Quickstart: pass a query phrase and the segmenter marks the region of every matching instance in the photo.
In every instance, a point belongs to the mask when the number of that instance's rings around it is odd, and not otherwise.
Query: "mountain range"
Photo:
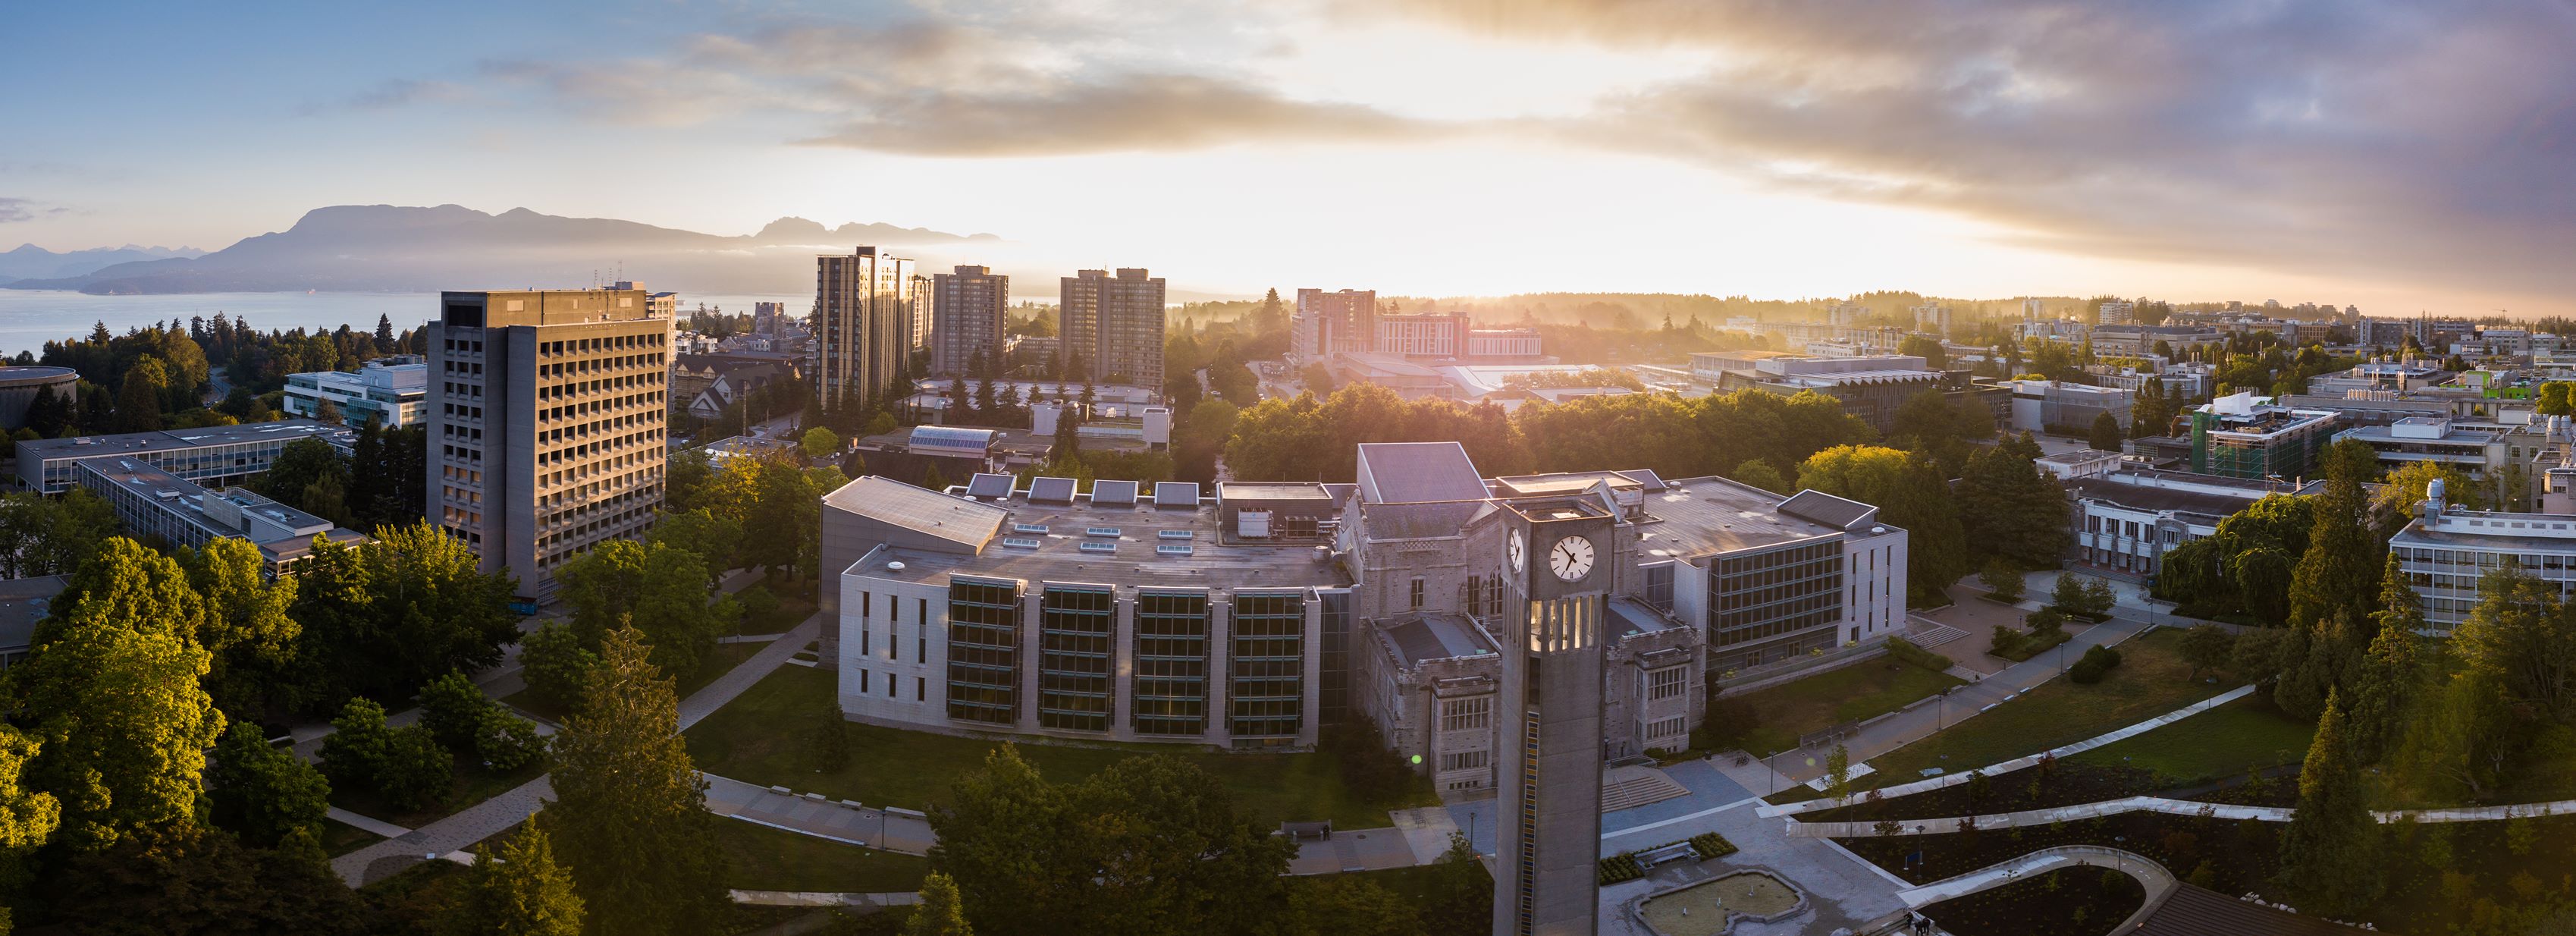
[[[343,205],[311,209],[288,230],[250,237],[211,253],[134,248],[54,254],[31,245],[0,257],[0,288],[76,290],[94,294],[157,294],[244,291],[420,291],[578,286],[613,277],[640,280],[649,288],[725,293],[775,291],[783,283],[811,287],[816,253],[843,252],[862,244],[894,246],[999,245],[1002,239],[990,234],[963,235],[877,223],[829,227],[801,217],[780,218],[752,235],[721,236],[614,219],[555,217],[519,207],[496,215],[451,204],[432,207]],[[13,264],[25,254],[28,272]]]
[[[206,252],[192,248],[144,247],[130,244],[117,248],[98,248],[57,253],[30,243],[0,254],[0,285],[17,280],[79,277],[118,263],[173,258],[196,258]]]

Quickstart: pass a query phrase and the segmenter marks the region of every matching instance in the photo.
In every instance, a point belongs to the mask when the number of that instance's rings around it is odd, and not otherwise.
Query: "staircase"
[[[1603,778],[1602,809],[1605,813],[1634,808],[1688,795],[1691,791],[1658,769],[1642,766],[1612,767]]]
[[[1909,617],[1906,639],[1920,648],[1929,650],[1970,636],[1965,630],[1921,617]]]

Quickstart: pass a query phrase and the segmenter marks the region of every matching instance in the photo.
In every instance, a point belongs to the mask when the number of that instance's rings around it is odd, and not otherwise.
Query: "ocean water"
[[[228,293],[98,296],[69,291],[0,289],[0,355],[13,355],[20,350],[40,351],[44,341],[83,337],[100,321],[113,333],[194,316],[236,315],[260,331],[295,329],[332,330],[345,323],[355,330],[372,331],[380,316],[389,316],[397,331],[419,327],[438,312],[437,295],[432,293]],[[802,316],[814,301],[811,295],[701,295],[684,293],[679,296],[682,315],[696,310],[701,303],[730,312],[750,312],[755,301],[785,301],[792,313]]]

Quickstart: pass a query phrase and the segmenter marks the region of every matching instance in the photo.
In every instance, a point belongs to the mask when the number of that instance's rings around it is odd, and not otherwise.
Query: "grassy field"
[[[687,733],[690,752],[701,770],[760,785],[778,785],[837,798],[918,809],[946,802],[955,780],[980,767],[987,753],[1001,742],[853,724],[846,725],[853,753],[847,768],[827,773],[816,770],[809,753],[812,725],[832,694],[834,673],[826,668],[783,667]],[[1229,753],[1174,745],[1111,745],[1084,747],[1022,743],[1018,751],[1049,779],[1062,782],[1085,778],[1138,753],[1166,753],[1189,758],[1222,782],[1235,795],[1237,807],[1264,821],[1329,819],[1346,830],[1387,826],[1389,809],[1437,804],[1437,796],[1422,788],[1395,802],[1362,802],[1343,788],[1334,759],[1322,754]]]
[[[322,826],[319,843],[328,855],[335,857],[349,853],[384,840],[381,836],[337,821],[326,818]]]
[[[1869,762],[1877,772],[1854,782],[1863,789],[1920,779],[1920,770],[1936,767],[1957,772],[2039,752],[2092,737],[2182,708],[2231,688],[2226,683],[2189,682],[2190,668],[2178,652],[2183,630],[2162,628],[2117,646],[2125,660],[2095,685],[2076,685],[2062,675],[1992,709]]]
[[[1845,722],[1858,721],[1898,709],[1963,682],[1945,674],[1884,658],[1856,664],[1739,696],[1722,696],[1718,704],[1747,709],[1742,730],[1711,738],[1713,746],[1720,749],[1740,748],[1759,757],[1796,746],[1799,736]]]
[[[916,892],[929,869],[927,858],[848,845],[734,819],[715,819],[719,847],[728,859],[728,887],[749,890],[851,892]]]
[[[2257,694],[2133,737],[2068,758],[2070,762],[2151,769],[2178,786],[2242,774],[2255,769],[2302,761],[2315,728],[2282,712],[2265,697]]]

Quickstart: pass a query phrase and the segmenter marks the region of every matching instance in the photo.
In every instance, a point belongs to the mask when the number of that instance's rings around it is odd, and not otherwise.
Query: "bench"
[[[1332,824],[1329,820],[1315,822],[1282,822],[1281,827],[1281,834],[1294,840],[1307,838],[1330,839],[1332,834]]]
[[[1636,859],[1641,865],[1649,867],[1668,861],[1675,860],[1694,859],[1698,857],[1696,851],[1689,842],[1683,841],[1648,849],[1634,853]]]

